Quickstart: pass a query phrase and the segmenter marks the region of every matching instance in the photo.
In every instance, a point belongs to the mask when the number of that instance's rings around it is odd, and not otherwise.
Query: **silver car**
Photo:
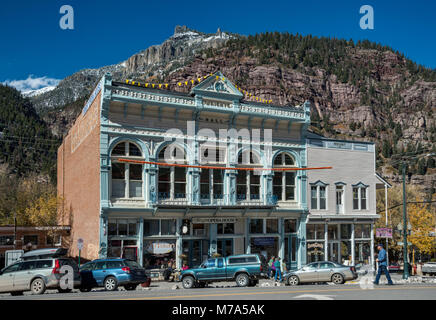
[[[74,260],[67,258],[47,258],[45,259],[35,259],[17,262],[5,268],[0,271],[0,292],[8,292],[14,295],[22,295],[24,291],[32,291],[33,294],[43,294],[46,289],[58,289],[59,292],[70,292],[72,289],[62,289],[60,285],[60,280],[62,276],[59,272],[63,265],[68,265],[72,267],[74,272],[74,287],[80,287],[80,275],[78,267]]]
[[[336,284],[341,284],[346,281],[356,279],[358,276],[353,266],[346,266],[338,264],[333,262],[325,261],[321,261],[308,264],[301,268],[297,270],[288,272],[284,274],[284,280],[286,284],[291,285],[297,285],[301,283],[309,283],[328,282],[332,282]]]
[[[428,263],[424,263],[422,267],[422,271],[423,275],[436,275],[436,262],[426,262]]]

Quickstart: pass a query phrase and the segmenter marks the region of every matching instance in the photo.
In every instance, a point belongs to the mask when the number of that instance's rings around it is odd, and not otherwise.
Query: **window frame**
[[[297,173],[294,171],[275,171],[273,175],[280,173],[281,177],[281,184],[274,184],[274,178],[273,176],[272,185],[273,193],[277,198],[278,202],[298,202],[297,187],[297,182],[296,184],[297,177]],[[296,162],[294,156],[289,153],[285,151],[280,151],[276,156],[273,161],[273,168],[289,168],[296,167]],[[287,199],[287,188],[292,188],[293,192],[293,199]],[[287,183],[287,174],[293,174],[293,183],[291,184]],[[274,188],[281,188],[281,196],[277,195],[274,191]],[[292,164],[286,164],[287,156],[292,160]],[[277,164],[276,161],[278,157],[281,157],[281,164]]]
[[[161,201],[187,200],[188,176],[187,177],[188,172],[185,167],[179,167],[171,166],[169,167],[159,167],[158,169],[156,183],[157,184],[156,189],[158,193],[158,200]],[[165,160],[167,159],[161,157],[162,153],[166,153],[165,152],[167,148],[174,148],[170,151],[175,153],[171,155],[170,160],[175,163],[179,163],[183,164],[187,163],[185,150],[182,147],[170,144],[161,149],[158,154],[158,161]],[[169,181],[160,180],[159,172],[164,169],[169,169]],[[184,181],[176,181],[176,169],[184,171]],[[161,184],[169,184],[169,192],[161,192],[159,191]],[[184,192],[176,192],[176,184],[184,184]],[[183,158],[178,158],[174,156],[178,155],[176,150],[180,150],[183,154]],[[164,195],[162,194],[167,193]]]
[[[254,170],[238,170],[236,181],[236,197],[238,202],[249,201],[261,201],[262,195],[262,176],[261,172]],[[242,168],[260,168],[262,167],[260,155],[250,150],[245,150],[238,153],[237,163],[237,167]],[[245,176],[245,181],[238,181],[239,174],[244,172]],[[243,193],[238,192],[238,187],[244,188],[245,192]],[[252,192],[253,187],[258,189],[257,194]],[[258,183],[252,183],[252,181],[255,181],[255,176],[259,177],[258,178]],[[247,156],[248,153],[248,163],[243,162]],[[252,196],[257,196],[257,198]]]
[[[140,146],[135,143],[131,141],[126,140],[120,142],[115,145],[111,152],[110,158],[111,162],[110,176],[111,180],[111,190],[110,194],[111,198],[122,199],[144,199],[144,167],[142,164],[123,162],[118,161],[120,158],[143,159],[143,152]],[[113,195],[113,181],[124,181],[124,196]],[[113,166],[116,164],[124,166],[124,179],[113,179]],[[141,166],[141,180],[133,179],[130,178],[130,166]],[[141,192],[139,196],[132,196],[132,190],[130,190],[130,186],[131,182],[141,182]],[[141,154],[140,156],[136,155],[130,155],[130,145],[135,146]],[[124,144],[124,154],[114,154],[114,152],[121,144]]]
[[[310,196],[311,210],[323,211],[327,211],[328,209],[328,188],[329,184],[323,183],[322,181],[318,181],[310,184]],[[321,188],[324,188],[324,193],[325,197],[321,199]],[[321,208],[322,199],[326,200],[325,201],[324,204],[324,208]],[[316,189],[316,193],[315,198],[313,196],[313,191],[314,187]],[[316,201],[316,206],[314,209],[313,204],[314,200]]]
[[[354,211],[361,211],[368,210],[368,204],[369,186],[364,184],[360,182],[359,184],[355,185],[352,186],[352,207]],[[356,200],[357,202],[357,207],[356,209],[355,202]],[[357,199],[355,196],[357,192]],[[362,204],[364,203],[364,209],[362,205]],[[364,195],[364,197],[361,196]]]

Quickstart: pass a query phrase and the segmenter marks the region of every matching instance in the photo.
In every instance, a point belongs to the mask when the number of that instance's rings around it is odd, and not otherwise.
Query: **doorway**
[[[292,270],[297,269],[297,236],[295,235],[290,235],[285,237],[285,255],[286,263],[288,270]]]
[[[198,266],[208,257],[209,244],[209,240],[196,239],[194,240],[183,240],[183,255],[187,258],[184,258],[190,268]]]
[[[329,256],[328,257],[328,261],[340,263],[340,259],[339,250],[340,243],[337,241],[333,241],[328,243],[328,252]]]

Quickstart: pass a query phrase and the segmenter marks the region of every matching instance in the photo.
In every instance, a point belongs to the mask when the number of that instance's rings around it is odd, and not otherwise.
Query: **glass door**
[[[198,266],[207,258],[208,254],[209,245],[209,241],[203,240],[197,239],[199,240],[187,240],[183,241],[183,254],[187,257],[186,259],[189,267],[193,267]]]
[[[290,235],[285,237],[285,254],[286,265],[288,269],[288,270],[292,270],[297,269],[297,236],[295,235]]]
[[[340,263],[339,258],[340,260],[339,251],[339,242],[330,242],[328,243],[329,249],[329,261]]]

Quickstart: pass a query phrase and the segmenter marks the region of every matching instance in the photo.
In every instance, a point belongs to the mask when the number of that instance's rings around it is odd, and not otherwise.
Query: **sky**
[[[219,28],[224,31],[246,35],[269,31],[275,31],[358,40],[367,39],[392,47],[418,63],[431,68],[436,68],[436,0],[395,1],[387,0],[368,1],[364,0],[319,1],[311,0],[240,1],[234,0],[204,1],[184,0],[127,1],[97,0],[20,0],[22,1],[3,1],[0,10],[0,82],[5,82],[23,91],[54,85],[60,80],[84,68],[96,68],[121,62],[136,53],[152,45],[161,43],[173,34],[176,25],[185,25],[192,29],[212,34]],[[362,5],[371,5],[374,11],[374,29],[361,29],[359,23],[363,14],[359,12]],[[59,10],[64,5],[70,5],[74,11],[74,29],[61,30],[60,21],[64,15]]]

